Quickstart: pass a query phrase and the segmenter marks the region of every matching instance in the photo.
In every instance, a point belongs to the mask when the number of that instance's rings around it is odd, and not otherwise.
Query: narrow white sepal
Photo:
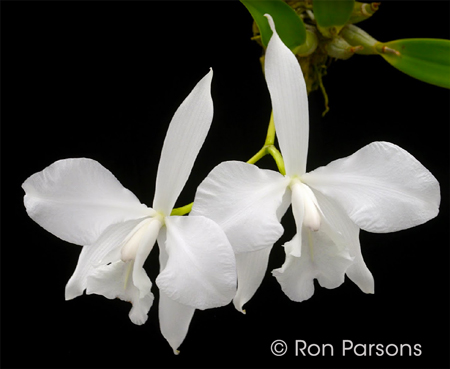
[[[305,81],[299,63],[294,55],[278,36],[272,17],[266,14],[270,26],[273,32],[273,34],[268,44],[265,56],[265,75],[267,84],[271,97],[274,121],[281,152],[283,156],[286,170],[287,176],[300,175],[305,174],[308,148],[309,130],[309,118],[307,93]]]
[[[155,210],[161,212],[166,215],[169,215],[190,174],[197,156],[204,142],[210,127],[213,116],[213,103],[211,95],[211,85],[213,73],[211,69],[198,83],[176,111],[169,126],[164,143],[158,168],[153,206]]]
[[[237,310],[245,314],[243,307],[253,296],[261,284],[265,275],[267,269],[269,256],[272,249],[272,247],[268,247],[261,250],[251,252],[236,254],[236,262],[238,281],[238,287],[236,295],[233,300],[234,305]]]

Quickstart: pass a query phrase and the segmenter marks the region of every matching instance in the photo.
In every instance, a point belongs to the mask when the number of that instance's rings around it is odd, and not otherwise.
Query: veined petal
[[[84,158],[59,160],[40,172],[33,174],[23,183],[22,187],[25,191],[24,203],[29,216],[42,227],[56,236],[66,241],[80,245],[89,245],[95,242],[104,230],[112,224],[151,215],[155,212],[141,203],[132,192],[122,186],[110,171],[94,160]]]
[[[171,211],[188,178],[198,154],[209,130],[213,116],[213,104],[211,93],[212,69],[208,74],[199,81],[192,91],[179,107],[175,113],[169,126],[164,143],[158,168],[153,206],[156,210],[168,215]]]
[[[167,237],[165,246],[168,257],[166,266],[157,277],[156,284],[169,298],[180,303],[199,309],[204,309],[226,305],[232,300],[236,291],[236,270],[234,253],[225,234],[218,225],[211,220],[201,216],[190,216],[184,217],[173,216],[165,218]]]
[[[251,299],[261,284],[267,269],[269,256],[272,249],[272,247],[268,247],[263,249],[251,252],[236,254],[236,264],[238,280],[238,287],[236,295],[233,300],[234,305],[237,310],[246,313],[242,306]]]
[[[87,277],[93,273],[95,267],[121,259],[121,247],[124,240],[137,225],[142,222],[142,218],[135,220],[130,220],[125,222],[112,225],[106,229],[94,244],[85,246],[82,248],[76,268],[73,274],[66,285],[65,296],[66,300],[72,299],[81,295],[87,286]]]
[[[308,103],[306,86],[300,66],[295,56],[283,43],[276,32],[275,26],[270,15],[266,15],[273,33],[267,48],[265,58],[265,76],[271,98],[276,133],[284,160],[287,175],[291,176],[304,174],[306,170],[306,164],[308,148],[309,130],[309,122]]]
[[[284,196],[287,190],[290,179],[285,177],[278,173],[270,170],[263,170],[254,165],[235,161],[220,163],[212,170],[198,188],[195,196],[191,215],[201,215],[213,220],[224,230],[232,246],[235,253],[249,252],[272,246],[284,232],[280,222],[281,217],[287,209],[289,203]]]
[[[160,292],[159,307],[159,320],[161,332],[164,337],[168,342],[176,355],[179,353],[178,348],[184,340],[186,336],[193,316],[196,309],[190,306],[182,304],[169,298],[163,291]]]
[[[322,231],[314,232],[304,226],[302,234],[302,246],[301,257],[297,257],[287,254],[285,262],[282,267],[273,271],[273,274],[277,279],[286,295],[293,301],[301,302],[311,297],[314,292],[314,287],[313,280],[316,278],[321,286],[330,289],[335,288],[344,282],[345,276],[345,272],[353,260],[345,249],[341,249]]]
[[[132,271],[134,262],[133,260],[125,262],[119,260],[106,265],[102,265],[94,269],[93,273],[87,278],[87,294],[97,294],[102,295],[109,299],[118,298],[122,300],[131,302],[133,306],[129,314],[130,319],[134,324],[141,325],[145,323],[148,317],[147,314],[153,302],[154,297],[149,288],[144,295],[134,284]]]
[[[347,276],[365,293],[374,293],[374,279],[370,271],[363,260],[359,238],[359,228],[348,216],[345,211],[337,202],[332,199],[327,197],[316,190],[313,190],[320,208],[324,217],[323,230],[333,241],[336,245],[342,249],[347,249],[350,255],[353,259],[352,263],[346,271]]]
[[[185,305],[171,299],[160,289],[159,312],[159,320],[161,333],[168,342],[176,355],[179,353],[178,348],[184,340],[187,334],[189,326],[196,308]],[[165,245],[166,243],[167,235],[166,228],[162,228],[158,238],[158,244],[160,247],[160,254],[159,258],[161,272],[166,267],[168,256]]]
[[[338,202],[347,213],[350,218],[362,229],[372,232],[391,232],[409,228],[423,223],[433,218],[439,213],[440,195],[439,183],[429,171],[409,153],[396,145],[385,142],[372,142],[349,157],[337,160],[302,176],[302,180],[313,188]]]

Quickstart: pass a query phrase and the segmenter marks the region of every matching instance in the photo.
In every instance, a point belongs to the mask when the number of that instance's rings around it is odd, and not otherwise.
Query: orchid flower
[[[60,160],[28,178],[22,185],[25,192],[24,203],[29,216],[43,228],[65,241],[83,246],[75,272],[67,283],[65,295],[67,300],[81,295],[85,289],[88,294],[100,294],[110,299],[117,298],[133,303],[129,315],[132,322],[139,325],[145,323],[154,298],[151,290],[152,284],[143,267],[145,261],[157,240],[160,253],[160,272],[155,282],[160,290],[159,313],[161,332],[175,352],[184,339],[195,309],[204,309],[226,305],[231,301],[236,291],[236,275],[234,254],[226,235],[216,223],[202,216],[170,216],[174,205],[189,176],[195,160],[208,132],[213,116],[213,104],[210,91],[212,78],[212,69],[196,86],[174,114],[165,139],[158,168],[155,193],[152,208],[140,203],[136,196],[120,184],[113,174],[96,161],[84,158]]]
[[[437,215],[440,202],[439,184],[432,174],[408,152],[389,142],[373,142],[348,157],[335,161],[306,174],[309,128],[307,90],[299,64],[292,52],[285,46],[277,34],[271,15],[266,15],[273,33],[266,51],[265,62],[265,76],[272,103],[273,117],[281,153],[285,163],[285,173],[261,169],[252,164],[233,161],[222,163],[215,167],[198,187],[191,214],[207,216],[221,226],[227,235],[235,252],[238,277],[238,290],[233,302],[238,310],[245,312],[242,307],[253,295],[261,283],[268,265],[269,254],[273,245],[284,232],[280,220],[291,203],[297,234],[284,245],[286,256],[284,264],[273,272],[284,292],[291,300],[300,302],[311,297],[314,292],[313,280],[317,279],[320,285],[327,288],[337,288],[344,280],[345,274],[366,293],[374,293],[374,280],[363,259],[359,241],[359,229],[371,232],[392,232],[413,227],[428,221]]]

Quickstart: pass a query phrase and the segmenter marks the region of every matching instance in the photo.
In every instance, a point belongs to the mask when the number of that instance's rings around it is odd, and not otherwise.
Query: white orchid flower
[[[430,172],[410,154],[396,145],[385,142],[373,142],[348,157],[334,161],[307,174],[306,165],[309,132],[307,92],[303,75],[295,57],[278,36],[272,18],[266,14],[273,32],[265,56],[265,75],[271,98],[275,127],[281,152],[284,159],[286,176],[274,171],[260,169],[254,165],[241,162],[224,162],[215,167],[198,188],[191,214],[204,215],[216,221],[225,231],[236,253],[238,277],[238,290],[234,302],[237,309],[244,312],[241,308],[253,295],[264,277],[271,248],[284,231],[279,221],[291,203],[298,234],[285,244],[286,259],[282,267],[273,271],[285,294],[294,301],[302,301],[311,297],[314,291],[313,279],[317,279],[321,286],[334,289],[343,282],[346,273],[365,293],[374,293],[374,280],[362,257],[359,240],[359,229],[371,232],[391,232],[409,228],[426,222],[437,215],[440,202],[439,184]]]
[[[160,273],[155,281],[160,291],[159,316],[162,333],[175,352],[183,340],[195,309],[204,309],[226,305],[231,301],[236,291],[236,275],[234,254],[226,235],[216,223],[202,216],[170,216],[173,207],[188,178],[198,153],[205,139],[213,117],[213,104],[210,91],[212,78],[212,69],[196,86],[177,110],[170,124],[163,146],[157,174],[155,195],[152,208],[142,205],[134,194],[120,184],[113,174],[96,161],[86,158],[61,160],[28,178],[22,185],[25,192],[24,202],[29,216],[46,230],[65,241],[83,246],[76,269],[66,286],[66,299],[72,299],[82,294],[86,288],[87,294],[99,294],[111,299],[118,298],[133,303],[129,316],[132,322],[139,325],[144,323],[153,301],[152,284],[142,266],[157,240],[160,251]]]

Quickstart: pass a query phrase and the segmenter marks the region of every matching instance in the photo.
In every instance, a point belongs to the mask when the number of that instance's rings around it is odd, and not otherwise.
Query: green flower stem
[[[280,152],[274,145],[271,146],[267,148],[268,152],[273,158],[274,159],[276,164],[279,171],[282,175],[286,175],[285,167],[283,158]]]
[[[270,120],[266,138],[264,145],[252,158],[247,161],[247,163],[252,164],[256,163],[258,161],[263,157],[268,154],[272,156],[275,162],[280,173],[284,175],[286,174],[285,171],[284,161],[280,152],[274,145],[275,141],[275,128],[273,116],[272,112]]]
[[[268,146],[265,146],[255,154],[252,158],[247,161],[247,163],[252,164],[254,164],[266,155],[268,154],[267,147]]]
[[[172,211],[170,215],[173,216],[180,216],[184,215],[188,213],[192,210],[193,202],[192,202],[189,204],[178,208],[174,208]]]
[[[263,147],[251,158],[246,162],[250,164],[254,164],[262,158],[268,154],[272,156],[276,164],[279,171],[282,175],[286,175],[284,161],[282,156],[279,150],[274,146],[275,138],[275,127],[272,112],[267,133],[266,139]],[[173,216],[180,216],[184,215],[188,213],[192,210],[193,202],[189,204],[178,208],[173,209],[170,215]]]
[[[275,127],[274,122],[273,113],[272,111],[269,123],[269,125],[265,142],[264,144],[265,146],[274,145],[275,139]]]

